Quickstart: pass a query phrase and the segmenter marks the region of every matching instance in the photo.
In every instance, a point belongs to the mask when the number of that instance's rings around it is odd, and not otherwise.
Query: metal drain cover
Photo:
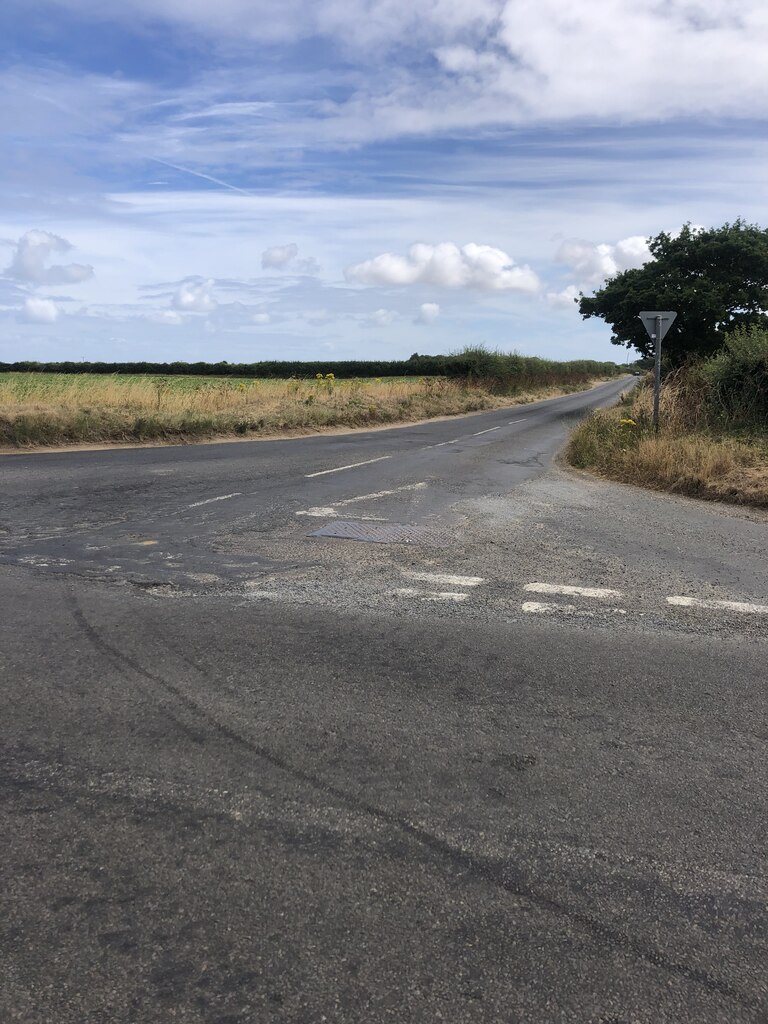
[[[440,541],[428,530],[413,525],[390,523],[377,523],[346,520],[332,522],[308,535],[312,537],[326,537],[376,543],[423,544],[436,544]]]

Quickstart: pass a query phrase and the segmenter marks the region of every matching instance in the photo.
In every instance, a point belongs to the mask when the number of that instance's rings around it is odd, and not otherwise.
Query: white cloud
[[[266,313],[255,313],[251,319],[253,324],[259,325],[263,325],[267,324],[271,322],[271,316]]]
[[[240,43],[276,44],[324,35],[336,43],[324,52],[346,50],[344,70],[336,63],[334,80],[346,84],[355,70],[354,89],[336,91],[331,101],[318,92],[317,67],[307,69],[312,84],[298,106],[294,93],[288,99],[291,120],[304,119],[287,144],[387,136],[441,128],[581,120],[645,122],[700,115],[762,118],[768,102],[768,63],[765,59],[768,8],[763,0],[668,0],[663,5],[626,0],[596,0],[568,5],[559,0],[343,0],[218,0],[216,4],[175,0],[128,0],[106,8],[102,0],[54,0],[79,12],[138,24],[163,20],[198,32],[206,39],[233,37]],[[238,90],[220,68],[201,87],[196,110],[179,110],[176,90],[170,119],[204,117],[226,123],[230,154],[235,130],[238,145],[257,147],[260,154],[281,120],[263,98],[250,67]],[[84,104],[99,126],[135,99],[144,102],[147,86],[91,75]],[[148,103],[157,129],[150,152],[177,163],[179,141],[197,149],[201,144],[200,131],[170,132],[168,124],[157,119],[158,103]],[[76,99],[64,83],[46,94],[62,107],[79,109]],[[434,55],[438,67],[425,75],[425,53]],[[22,103],[39,117],[39,106],[25,96]],[[23,10],[24,0],[6,0],[6,5]],[[49,102],[53,130],[61,131]],[[297,81],[298,69],[291,68],[291,85]],[[147,131],[141,131],[136,140],[147,142]]]
[[[652,258],[645,236],[630,236],[614,244],[604,243],[597,244],[577,239],[568,239],[561,244],[555,256],[556,261],[567,265],[575,277],[585,284],[598,284],[626,270],[640,267]]]
[[[261,264],[264,269],[270,268],[281,269],[298,257],[298,246],[294,243],[290,243],[282,246],[275,246],[267,249],[262,253]]]
[[[183,317],[175,310],[158,310],[148,315],[147,319],[154,323],[163,325],[176,326],[181,325],[184,321]]]
[[[576,310],[576,305],[575,301],[579,295],[579,288],[573,285],[569,285],[559,292],[547,292],[545,297],[548,304],[554,308],[559,309]]]
[[[174,294],[172,302],[174,309],[184,312],[203,313],[211,312],[216,309],[217,303],[212,293],[213,280],[203,280],[195,278],[191,278],[181,283]]]
[[[368,323],[373,326],[386,326],[392,323],[397,317],[397,312],[389,309],[381,308],[371,313],[367,318]]]
[[[515,291],[534,292],[540,287],[537,275],[527,266],[518,266],[510,256],[502,250],[485,245],[470,243],[459,248],[455,243],[446,242],[435,245],[416,243],[410,246],[407,256],[385,253],[348,268],[345,275],[347,280],[371,286],[404,285],[420,284],[452,289],[477,289],[487,291]]]
[[[299,259],[299,249],[295,242],[289,244],[268,248],[262,253],[261,264],[263,269],[289,270],[295,273],[313,275],[319,273],[320,267],[313,257]]]
[[[500,0],[426,0],[417,6],[407,0],[323,0],[310,4],[303,0],[217,0],[216,4],[201,1],[182,3],[177,0],[127,0],[109,12],[113,20],[158,19],[184,24],[208,36],[231,36],[241,41],[290,42],[319,35],[331,36],[351,49],[376,47],[401,41],[425,43],[429,40],[449,38],[457,33],[483,32],[497,16],[503,4]],[[104,13],[100,0],[56,0],[57,4],[69,7],[82,15],[84,11]]]
[[[24,319],[29,322],[41,324],[51,324],[58,320],[59,314],[59,309],[53,301],[48,299],[34,297],[30,297],[25,300],[23,311]]]
[[[25,233],[16,243],[14,255],[10,265],[5,272],[9,277],[35,285],[71,284],[86,281],[94,275],[93,267],[75,263],[45,266],[52,253],[67,252],[73,248],[72,244],[60,236],[39,230],[32,230]]]
[[[428,302],[421,304],[415,323],[424,325],[433,323],[440,314],[440,306],[436,303]]]

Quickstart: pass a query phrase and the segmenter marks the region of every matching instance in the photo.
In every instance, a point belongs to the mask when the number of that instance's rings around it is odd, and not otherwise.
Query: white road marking
[[[545,614],[557,612],[571,614],[575,613],[577,609],[575,605],[558,605],[532,601],[522,602],[522,611],[528,613],[536,613]]]
[[[621,597],[623,592],[608,588],[597,588],[555,584],[539,583],[535,582],[525,585],[524,589],[529,592],[557,595],[574,596],[580,596],[600,599],[605,598]]]
[[[392,458],[392,456],[384,456],[357,463],[335,468],[308,474],[305,474],[305,478],[313,478],[319,476],[351,469],[385,460]]]
[[[511,425],[516,423],[523,422],[525,421],[526,417],[521,418],[510,421],[508,421],[508,425]]]
[[[421,450],[427,450],[449,445],[452,445],[468,439],[470,437],[479,436],[483,434],[501,429],[501,426],[490,428],[469,435],[465,435],[459,438],[431,445],[426,446]]]
[[[404,571],[404,575],[411,579],[440,585],[474,587],[479,585],[485,582],[484,578],[478,577],[424,572]]]
[[[700,599],[682,596],[668,596],[666,599],[669,604],[676,606],[698,608],[713,610],[734,611],[739,613],[754,614],[768,614],[768,605],[761,605],[752,603],[711,599]]]
[[[522,602],[522,611],[526,613],[543,614],[556,614],[558,613],[572,615],[579,617],[593,617],[603,612],[608,612],[619,615],[627,615],[626,610],[614,607],[610,608],[603,608],[600,613],[594,611],[579,609],[574,605],[553,604],[533,601]]]
[[[335,503],[335,507],[342,507],[351,504],[367,500],[375,500],[384,497],[407,491],[421,490],[427,487],[427,482],[419,482],[388,490],[384,490],[350,498],[341,500]]]
[[[229,499],[237,496],[241,496],[241,492],[235,492],[233,493],[208,499],[188,505],[190,509],[216,502]]]
[[[384,490],[337,501],[334,506],[318,507],[313,507],[307,510],[296,511],[295,515],[304,515],[318,517],[342,517],[337,510],[346,506],[364,501],[371,501],[404,492],[422,490],[427,487],[427,482],[419,482],[388,490]],[[358,516],[355,518],[388,521],[384,517]]]
[[[422,591],[410,588],[401,588],[394,591],[396,596],[418,599],[424,601],[445,601],[460,602],[466,600],[469,595],[465,593],[451,592],[438,592]]]
[[[306,510],[296,511],[296,516],[305,516],[321,518],[342,519],[353,519],[363,521],[389,522],[389,520],[385,517],[340,512],[332,508],[319,507]]]
[[[297,511],[295,514],[299,516],[329,517],[332,518],[337,515],[335,507],[313,507],[309,509]]]

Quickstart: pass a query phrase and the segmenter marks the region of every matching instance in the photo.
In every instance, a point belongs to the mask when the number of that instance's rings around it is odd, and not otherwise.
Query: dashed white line
[[[419,482],[411,484],[405,485],[389,490],[384,490],[350,498],[341,500],[335,503],[336,508],[367,500],[375,500],[403,492],[419,490],[424,490],[427,486],[427,482]]]
[[[364,521],[389,522],[389,520],[385,517],[339,512],[337,509],[325,507],[314,507],[307,510],[301,510],[294,513],[298,516],[305,516],[321,518],[342,519],[352,519]]]
[[[606,588],[583,587],[579,586],[541,583],[535,582],[525,585],[524,590],[530,592],[554,595],[575,596],[580,596],[600,599],[622,597],[622,591]]]
[[[438,585],[453,586],[475,587],[485,582],[484,578],[478,577],[436,573],[409,571],[405,571],[404,575],[411,579],[431,583]]]
[[[392,456],[384,456],[352,464],[347,465],[313,473],[305,474],[305,478],[312,478],[351,469],[366,465],[372,464],[392,458]]]
[[[470,437],[478,436],[501,429],[501,425],[495,427],[486,429],[469,435],[465,435],[461,437],[443,442],[425,446],[421,450],[427,450],[459,443],[466,440]]]
[[[700,599],[683,596],[669,596],[665,599],[670,605],[682,607],[698,608],[710,610],[732,611],[747,614],[768,614],[768,606],[745,602],[711,599]]]
[[[466,593],[443,591],[444,592],[430,591],[423,591],[410,588],[399,588],[393,592],[397,596],[416,599],[424,601],[444,601],[461,602],[466,600],[470,596]]]
[[[240,496],[242,492],[236,492],[229,494],[215,497],[191,504],[187,507],[191,509],[212,503],[233,498],[233,497]]]
[[[392,489],[374,492],[337,501],[333,506],[325,506],[313,507],[307,510],[296,511],[295,515],[319,517],[339,517],[338,509],[356,503],[375,500],[404,492],[423,490],[428,486],[426,482],[419,482]],[[388,521],[384,518],[371,516],[359,516],[356,518],[383,521]]]
[[[508,421],[508,425],[510,425],[515,424],[520,422],[524,422],[527,417],[523,417],[523,418],[516,419],[511,421]]]

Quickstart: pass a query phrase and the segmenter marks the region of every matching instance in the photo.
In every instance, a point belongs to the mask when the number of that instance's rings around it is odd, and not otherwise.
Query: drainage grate
[[[376,543],[417,544],[439,545],[441,542],[438,536],[425,529],[412,525],[392,523],[386,524],[346,520],[332,522],[308,535],[312,537],[326,537]]]

